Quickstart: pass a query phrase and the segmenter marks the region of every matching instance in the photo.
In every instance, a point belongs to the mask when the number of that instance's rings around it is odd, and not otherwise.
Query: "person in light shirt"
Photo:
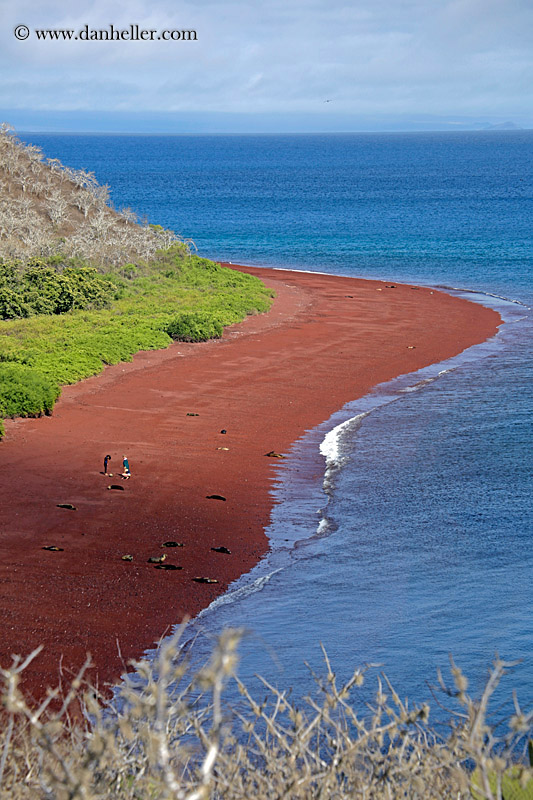
[[[128,459],[126,455],[124,455],[123,458],[123,470],[122,477],[125,479],[129,479],[131,476],[130,468]]]

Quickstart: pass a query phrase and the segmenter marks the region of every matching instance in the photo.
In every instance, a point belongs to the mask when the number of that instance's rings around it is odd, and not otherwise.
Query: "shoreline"
[[[144,352],[76,385],[65,387],[51,418],[7,421],[5,441],[0,445],[0,469],[6,500],[0,512],[0,534],[5,555],[0,577],[4,626],[0,664],[7,667],[11,653],[26,654],[41,643],[46,647],[26,672],[23,687],[39,698],[57,681],[61,656],[64,679],[82,665],[88,650],[96,666],[90,676],[102,686],[117,680],[130,658],[137,658],[185,615],[193,616],[226,591],[227,585],[254,566],[268,549],[267,527],[273,502],[270,492],[277,459],[264,457],[270,451],[285,453],[300,436],[379,383],[448,358],[494,334],[501,320],[495,311],[436,290],[311,272],[231,266],[258,276],[278,292],[271,311],[227,329],[222,340],[195,345],[176,343],[166,350]],[[99,474],[104,453],[111,452],[115,471],[124,452],[129,456],[133,478],[123,484],[124,492],[105,490],[110,481]],[[167,552],[167,561],[183,567],[179,572],[155,569],[146,559]],[[183,542],[184,548],[163,551],[160,544],[167,539]],[[215,577],[218,584],[195,584],[193,576]],[[65,548],[60,553],[41,550],[50,543]],[[77,511],[56,508],[58,503],[73,503]],[[231,550],[229,555],[210,550],[221,545]],[[125,552],[134,555],[133,563],[120,560]],[[216,493],[227,501],[207,498]]]

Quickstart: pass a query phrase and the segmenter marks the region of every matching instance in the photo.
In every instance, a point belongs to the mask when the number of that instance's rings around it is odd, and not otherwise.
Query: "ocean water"
[[[113,201],[193,239],[201,254],[220,260],[444,286],[500,310],[506,322],[495,339],[445,363],[397,380],[348,405],[294,445],[292,458],[279,467],[270,535],[272,553],[189,625],[199,659],[209,650],[214,635],[226,624],[246,628],[239,675],[253,685],[255,672],[302,698],[314,688],[307,665],[323,673],[322,642],[340,680],[349,676],[356,665],[379,662],[403,695],[426,700],[439,667],[446,673],[450,653],[470,678],[473,693],[479,691],[495,653],[517,663],[501,689],[503,701],[514,687],[526,707],[533,707],[533,549],[531,409],[533,396],[532,315],[533,131],[516,132],[270,136],[97,136],[23,135],[66,164],[94,171],[99,181],[111,185]],[[313,486],[299,482],[298,463],[320,448],[324,456],[324,476]]]

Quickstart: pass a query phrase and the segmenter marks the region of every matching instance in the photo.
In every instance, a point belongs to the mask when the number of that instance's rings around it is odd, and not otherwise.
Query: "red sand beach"
[[[101,375],[65,389],[50,418],[8,421],[0,452],[2,503],[0,511],[2,636],[0,640],[0,664],[7,667],[13,653],[25,655],[41,643],[45,648],[26,671],[24,687],[37,697],[58,681],[60,667],[66,679],[91,652],[94,664],[91,677],[101,685],[117,680],[130,658],[138,657],[185,615],[195,615],[242,573],[249,570],[269,547],[265,532],[272,501],[269,493],[278,461],[264,456],[268,451],[286,452],[299,436],[378,383],[449,357],[495,334],[500,319],[496,311],[429,289],[323,275],[242,267],[274,288],[278,296],[269,314],[254,316],[227,330],[221,340],[194,345],[176,343],[167,350],[141,353],[130,363],[108,367]],[[183,570],[166,571],[155,568],[147,559],[162,554]],[[128,456],[133,478],[123,482],[119,478],[123,453]],[[101,475],[103,456],[111,453],[112,480]],[[160,545],[167,540],[182,542],[184,547],[164,550]],[[217,584],[194,583],[195,575],[217,578]],[[210,550],[219,544],[231,550],[230,555]],[[112,482],[123,485],[124,491],[106,489]],[[73,504],[77,510],[57,508],[60,503]],[[310,469],[322,470],[319,456]],[[134,555],[131,563],[121,560],[123,554]],[[62,551],[42,550],[56,544]],[[216,494],[227,500],[206,498]]]

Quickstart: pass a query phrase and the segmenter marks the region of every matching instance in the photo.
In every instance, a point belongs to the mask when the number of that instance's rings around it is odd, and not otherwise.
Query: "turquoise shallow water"
[[[405,694],[419,698],[427,696],[427,685],[452,654],[478,688],[496,651],[506,658],[523,660],[508,680],[526,704],[533,705],[533,627],[531,591],[533,568],[531,493],[532,321],[528,306],[532,305],[533,132],[284,136],[149,137],[33,135],[26,137],[69,165],[94,170],[99,180],[112,186],[114,201],[193,238],[201,253],[216,259],[472,289],[474,301],[495,303],[508,321],[496,340],[426,374],[406,377],[349,406],[294,446],[294,460],[281,468],[271,532],[272,555],[195,622],[206,636],[195,645],[200,654],[221,625],[243,625],[251,632],[243,644],[241,674],[250,681],[256,671],[304,696],[312,684],[304,660],[320,671],[322,641],[340,677],[362,662],[380,662]],[[328,442],[329,468],[315,486],[300,485],[296,464],[318,449],[329,429],[356,417]],[[483,292],[517,301],[501,302]]]

